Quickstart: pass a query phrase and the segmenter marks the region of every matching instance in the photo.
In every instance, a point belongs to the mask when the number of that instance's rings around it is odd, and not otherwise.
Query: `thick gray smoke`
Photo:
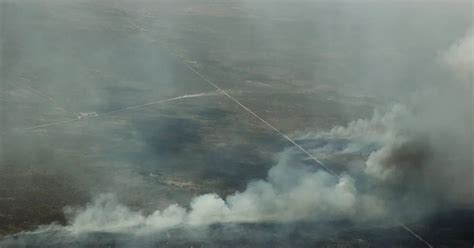
[[[383,184],[408,185],[438,197],[440,201],[448,201],[447,205],[452,204],[456,206],[472,206],[474,202],[473,190],[474,186],[473,159],[473,120],[472,81],[474,69],[473,57],[474,45],[473,33],[470,29],[466,35],[440,56],[441,63],[448,66],[453,75],[450,80],[440,85],[430,85],[433,87],[413,93],[409,99],[402,103],[397,104],[385,114],[375,113],[372,119],[354,121],[346,127],[336,127],[323,136],[362,140],[379,144],[381,148],[371,153],[366,160],[365,174]]]

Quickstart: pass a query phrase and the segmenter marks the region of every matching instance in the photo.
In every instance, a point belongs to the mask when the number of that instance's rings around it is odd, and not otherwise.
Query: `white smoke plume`
[[[362,219],[375,216],[380,217],[384,215],[383,203],[370,196],[361,194],[356,188],[354,181],[350,176],[345,175],[338,178],[324,172],[296,166],[290,162],[289,152],[285,152],[277,165],[270,170],[266,180],[258,180],[251,182],[243,192],[237,192],[224,198],[212,193],[198,196],[192,200],[188,209],[176,204],[171,205],[162,211],[158,210],[150,214],[145,214],[140,211],[135,211],[119,203],[112,194],[102,194],[90,204],[81,209],[66,209],[66,213],[70,218],[70,224],[65,229],[74,233],[78,233],[94,231],[120,231],[131,230],[139,232],[155,231],[178,226],[194,226],[233,222],[237,223],[254,222],[277,222],[307,220],[330,220],[352,218]]]
[[[460,40],[451,46],[451,48],[445,53],[444,58],[445,63],[450,67],[457,73],[465,77],[469,77],[472,85],[472,74],[474,71],[474,28],[472,28],[466,33],[465,37]]]

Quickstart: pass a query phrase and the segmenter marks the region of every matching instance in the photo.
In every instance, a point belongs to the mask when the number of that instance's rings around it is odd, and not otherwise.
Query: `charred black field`
[[[0,247],[473,247],[474,201],[472,81],[474,68],[473,4],[469,1],[378,1],[356,0],[352,1],[206,0],[73,1],[51,0],[24,1],[0,0]]]

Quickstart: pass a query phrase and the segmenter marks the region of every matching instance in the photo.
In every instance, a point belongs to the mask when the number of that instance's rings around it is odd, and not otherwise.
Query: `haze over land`
[[[274,246],[422,247],[430,244],[436,247],[472,247],[474,206],[473,139],[473,6],[471,1],[245,1],[211,1],[207,0],[147,1],[18,1],[0,0],[0,221],[1,247],[54,246],[113,246],[117,247],[156,246]],[[230,99],[226,93],[315,156],[321,163],[314,161],[274,130]]]

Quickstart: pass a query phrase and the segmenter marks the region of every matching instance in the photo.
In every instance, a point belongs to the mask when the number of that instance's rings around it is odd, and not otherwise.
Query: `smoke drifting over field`
[[[39,213],[51,205],[62,213],[34,222],[35,227],[20,234],[25,237],[53,233],[58,242],[83,238],[89,241],[102,234],[132,236],[133,244],[118,241],[122,246],[143,245],[141,238],[167,240],[170,232],[179,232],[177,240],[186,238],[204,240],[218,228],[229,237],[247,235],[244,225],[274,225],[278,231],[291,233],[292,225],[326,223],[357,226],[396,226],[394,219],[414,223],[440,211],[462,208],[474,209],[473,134],[473,116],[474,30],[463,0],[447,7],[444,2],[415,1],[404,4],[397,1],[300,1],[296,4],[283,1],[229,1],[230,6],[210,1],[139,1],[79,1],[75,3],[40,1],[25,6],[12,1],[0,0],[0,136],[0,167],[6,187],[0,189],[0,220],[12,220],[22,213],[1,211],[15,205],[6,201],[21,199],[22,206],[31,206],[29,199],[44,198]],[[289,136],[335,171],[336,176],[326,172],[294,147],[208,85],[184,64],[203,74]],[[272,238],[265,226],[249,238],[259,243]],[[25,220],[18,232],[32,225]],[[25,218],[33,220],[37,212],[33,212]],[[439,26],[440,34],[428,31]]]
[[[228,196],[224,200],[215,194],[207,194],[196,197],[191,201],[189,211],[178,205],[172,205],[162,211],[156,211],[148,215],[132,210],[118,203],[112,195],[101,195],[91,204],[82,209],[71,211],[71,225],[65,228],[73,232],[94,231],[116,231],[133,230],[138,232],[145,231],[154,231],[162,229],[186,225],[192,226],[207,225],[216,223],[277,222],[308,220],[328,220],[343,219],[353,216],[362,219],[361,210],[366,211],[365,215],[383,215],[381,203],[368,196],[360,195],[354,185],[354,180],[347,176],[336,178],[324,172],[312,171],[308,168],[296,168],[286,158],[282,158],[278,164],[270,170],[267,180],[257,180],[249,184],[245,190]]]
[[[349,139],[349,149],[338,151],[325,148],[324,153],[357,153],[369,144],[376,144],[380,147],[369,153],[364,166],[348,165],[348,171],[338,177],[292,161],[291,150],[282,154],[277,165],[270,169],[266,180],[256,180],[248,184],[245,190],[222,198],[215,194],[207,194],[196,197],[192,200],[188,209],[178,205],[172,205],[161,211],[156,211],[148,215],[132,210],[121,204],[111,195],[101,195],[92,203],[82,209],[71,211],[70,225],[66,228],[74,232],[126,230],[131,228],[137,231],[155,230],[185,225],[207,225],[215,223],[276,222],[307,220],[332,220],[345,219],[362,220],[386,218],[400,214],[414,214],[407,211],[398,209],[400,203],[390,202],[391,194],[402,194],[409,209],[417,209],[430,200],[434,209],[437,202],[446,201],[443,206],[472,206],[474,202],[473,189],[474,177],[472,165],[472,118],[464,118],[472,114],[472,105],[467,104],[473,96],[452,85],[458,82],[452,82],[445,85],[438,91],[419,92],[411,96],[411,100],[405,105],[398,104],[384,113],[376,112],[371,119],[351,122],[345,127],[335,127],[330,132],[314,135],[314,140],[325,139],[330,142],[337,139]],[[461,80],[472,78],[472,52],[474,48],[470,32],[467,37],[456,43],[443,56],[446,62],[457,73],[464,74]],[[413,211],[417,214],[435,210],[428,207],[421,212]],[[357,188],[365,184],[363,192]],[[462,81],[463,84],[473,84],[469,81]],[[464,111],[448,111],[460,108]],[[356,179],[366,181],[357,183]],[[374,190],[379,187],[385,190]],[[450,97],[459,96],[455,99]]]

